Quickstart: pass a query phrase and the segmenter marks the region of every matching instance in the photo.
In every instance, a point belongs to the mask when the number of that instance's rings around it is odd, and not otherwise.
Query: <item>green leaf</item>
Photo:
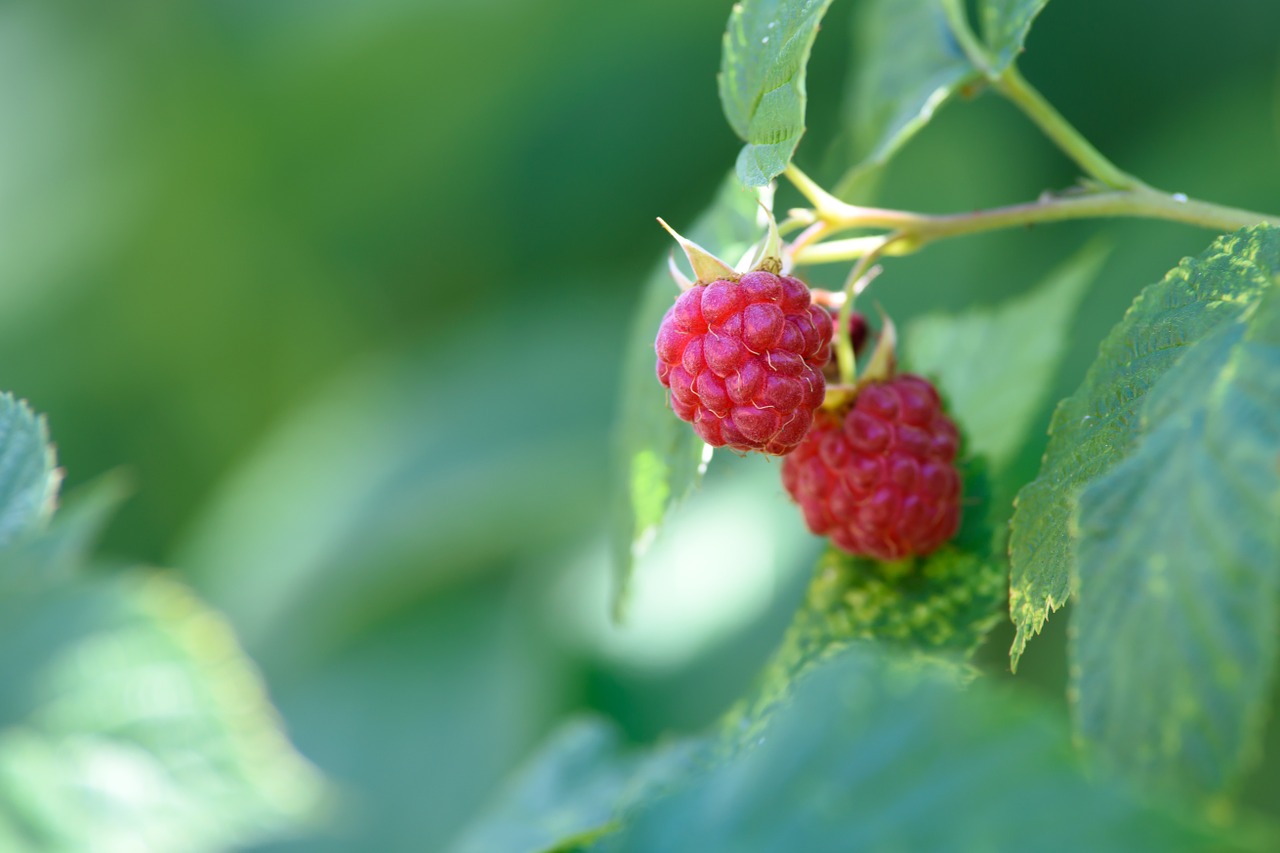
[[[1271,286],[1258,301],[1202,338],[1147,394],[1138,423],[1141,434],[1127,459],[1087,487],[1079,500],[1078,584],[1071,647],[1077,709],[1081,731],[1117,763],[1151,787],[1180,780],[1199,793],[1217,793],[1229,787],[1259,754],[1259,737],[1275,671],[1280,594],[1280,286]]]
[[[788,166],[805,128],[805,67],[822,18],[832,0],[745,0],[734,6],[724,35],[719,90],[725,115],[737,135],[747,143],[737,159],[737,177],[748,187],[765,186]]]
[[[6,686],[0,701],[0,835],[7,849],[118,849],[219,850],[297,831],[312,818],[324,791],[320,779],[286,742],[250,663],[239,650],[227,625],[179,584],[160,573],[133,573],[0,598],[0,679]]]
[[[846,125],[850,128],[848,144],[854,165],[837,184],[836,193],[845,199],[863,195],[876,174],[908,140],[927,124],[936,111],[967,83],[980,75],[954,39],[940,0],[872,0],[859,8],[855,17],[851,75],[844,107]]]
[[[0,552],[0,595],[9,594],[16,588],[48,586],[68,582],[82,573],[103,530],[131,491],[128,476],[115,470],[72,492],[54,517],[46,530],[23,537]]]
[[[24,533],[37,529],[45,523],[52,514],[61,477],[56,465],[54,450],[49,443],[46,423],[25,404],[6,392],[0,394],[0,545],[11,542]]]
[[[613,830],[621,810],[691,770],[702,745],[699,741],[677,741],[645,749],[628,748],[616,726],[597,718],[581,718],[564,723],[510,782],[490,809],[461,836],[452,853],[536,853],[583,844]]]
[[[962,662],[969,658],[1001,618],[1007,587],[1007,569],[1000,536],[992,529],[990,497],[984,465],[970,460],[964,479],[965,513],[961,529],[953,541],[929,555],[892,563],[854,557],[832,547],[820,559],[805,599],[777,651],[762,674],[755,694],[730,712],[727,727],[732,731],[753,733],[808,669],[854,642],[872,640],[903,649]]]
[[[1079,303],[1104,262],[1107,252],[1095,244],[1083,249],[1032,290],[991,309],[977,308],[952,316],[937,314],[917,318],[906,326],[904,350],[914,371],[936,379],[965,434],[967,451],[986,458],[998,472],[1020,448],[1057,370]]]
[[[798,687],[792,704],[778,712],[761,738],[722,765],[634,812],[622,832],[598,845],[600,851],[724,851],[965,850],[1054,849],[1104,851],[1204,849],[1207,838],[1146,806],[1120,785],[1087,777],[1075,758],[1064,722],[1045,710],[979,681],[963,689],[952,672],[875,655],[873,644],[859,644],[813,671]]]
[[[648,548],[668,511],[694,487],[705,466],[707,447],[688,425],[676,418],[667,404],[665,392],[655,377],[654,340],[662,318],[679,294],[664,262],[649,276],[629,338],[624,358],[616,436],[618,450],[615,463],[616,492],[613,531],[614,559],[618,574],[616,613],[621,615],[634,559]],[[710,207],[686,236],[722,257],[737,258],[764,233],[757,219],[760,209],[755,195],[729,176]]]
[[[991,73],[998,75],[1011,66],[1022,51],[1033,21],[1049,0],[980,0],[980,16],[983,34],[992,60]]]
[[[1018,630],[1010,653],[1014,667],[1029,638],[1040,631],[1049,613],[1067,602],[1074,565],[1068,526],[1079,491],[1091,481],[1106,474],[1129,453],[1139,429],[1138,417],[1147,391],[1183,356],[1187,346],[1234,320],[1264,291],[1280,269],[1280,230],[1259,226],[1222,236],[1200,258],[1185,260],[1161,281],[1146,288],[1100,346],[1099,355],[1076,392],[1058,405],[1051,423],[1049,443],[1038,477],[1019,492],[1011,527],[1010,552],[1011,561],[1010,612]]]

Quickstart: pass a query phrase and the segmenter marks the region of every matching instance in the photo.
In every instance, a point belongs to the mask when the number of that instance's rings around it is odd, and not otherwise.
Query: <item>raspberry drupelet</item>
[[[929,553],[956,535],[961,511],[961,481],[955,463],[959,436],[932,384],[920,377],[905,374],[861,387],[851,407],[844,414],[822,411],[802,444],[782,462],[783,486],[801,507],[809,530],[829,537],[838,548],[853,554],[888,561]]]
[[[762,270],[746,273],[737,280],[722,279],[694,285],[682,293],[663,319],[655,344],[658,378],[670,391],[670,405],[678,417],[691,423],[699,436],[712,446],[784,456],[802,442],[825,395],[823,368],[829,359],[832,324],[827,310],[812,304],[810,290],[799,279]]]

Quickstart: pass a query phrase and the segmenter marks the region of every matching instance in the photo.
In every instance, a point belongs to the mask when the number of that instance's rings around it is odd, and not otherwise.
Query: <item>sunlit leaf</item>
[[[1188,346],[1238,318],[1280,271],[1280,229],[1259,226],[1222,236],[1199,258],[1185,260],[1161,281],[1146,288],[1100,346],[1099,355],[1076,392],[1058,405],[1051,423],[1049,443],[1039,476],[1020,491],[1012,521],[1010,547],[1011,564],[1010,611],[1018,630],[1010,655],[1015,666],[1029,638],[1040,631],[1049,613],[1065,604],[1070,590],[1073,563],[1068,525],[1080,488],[1109,471],[1129,454],[1140,429],[1139,416],[1146,393],[1179,361]]]
[[[985,467],[975,459],[965,467],[963,525],[954,540],[931,554],[892,563],[854,557],[831,546],[819,561],[805,599],[777,651],[761,676],[754,695],[740,704],[729,717],[728,728],[751,733],[792,690],[797,680],[812,666],[855,642],[870,641],[957,662],[966,661],[1000,620],[1007,590],[1007,564],[1002,550],[1004,518],[993,531],[992,520],[999,513],[991,505]]]
[[[297,756],[283,736],[259,680],[225,623],[180,585],[158,573],[134,573],[5,597],[0,602],[0,678],[7,687],[0,699],[0,838],[20,839],[17,849],[114,849],[219,850],[297,831],[313,820],[324,790],[314,770]]]
[[[807,61],[822,18],[832,0],[743,0],[734,7],[724,36],[719,87],[724,113],[737,135],[747,143],[737,158],[737,176],[747,187],[765,186],[787,167],[803,133],[806,101],[805,76]]]
[[[1226,789],[1258,755],[1260,728],[1273,681],[1278,639],[1275,626],[1280,613],[1280,286],[1272,285],[1256,303],[1202,337],[1147,393],[1136,424],[1140,434],[1128,458],[1086,488],[1079,499],[1078,585],[1071,646],[1080,728],[1107,756],[1152,787],[1179,780],[1202,794]]]

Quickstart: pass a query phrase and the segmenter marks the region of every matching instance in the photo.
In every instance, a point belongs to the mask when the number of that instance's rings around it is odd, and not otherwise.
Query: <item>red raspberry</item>
[[[804,437],[826,393],[822,369],[830,355],[831,322],[826,310],[812,304],[809,289],[797,279],[760,270],[743,275],[738,281],[721,280],[695,285],[682,293],[662,321],[655,344],[658,378],[670,391],[670,403],[678,417],[693,424],[695,431],[710,445],[782,455],[792,450]]]
[[[829,536],[836,546],[852,554],[888,561],[931,552],[956,534],[960,517],[961,481],[954,463],[958,442],[956,426],[944,412],[935,387],[918,376],[902,375],[861,388],[847,414],[820,412],[804,442],[783,461],[782,477],[785,488],[801,507],[808,527],[815,533]]]

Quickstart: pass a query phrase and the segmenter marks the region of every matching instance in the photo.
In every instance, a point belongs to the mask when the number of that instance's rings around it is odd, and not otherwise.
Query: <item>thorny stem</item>
[[[1280,226],[1280,217],[1189,199],[1181,195],[1168,195],[1142,185],[1126,189],[1043,196],[1035,202],[958,214],[936,215],[876,209],[846,204],[818,187],[792,165],[785,173],[813,205],[811,215],[815,223],[799,235],[792,249],[796,264],[813,264],[861,258],[873,252],[878,256],[908,254],[938,239],[1056,221],[1103,217],[1143,217],[1174,221],[1226,232],[1262,222]],[[818,242],[837,232],[860,228],[892,228],[891,242],[884,234]],[[799,211],[792,211],[792,218],[801,218]]]

